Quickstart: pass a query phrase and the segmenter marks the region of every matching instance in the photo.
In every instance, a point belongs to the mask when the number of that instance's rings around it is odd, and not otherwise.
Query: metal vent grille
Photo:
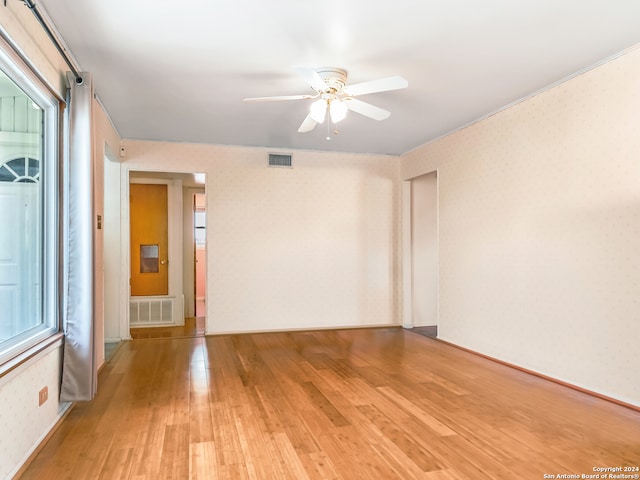
[[[289,154],[275,154],[269,153],[269,166],[278,167],[285,167],[292,168],[292,156]]]
[[[149,298],[142,298],[136,299],[130,298],[130,326],[139,326],[165,324],[173,324],[172,318],[173,298],[165,298],[161,299]]]

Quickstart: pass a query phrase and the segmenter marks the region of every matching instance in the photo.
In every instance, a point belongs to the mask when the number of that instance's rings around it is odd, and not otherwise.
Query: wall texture
[[[622,56],[484,120],[403,156],[403,179],[407,179],[437,169],[439,182],[440,260],[440,310],[439,335],[442,339],[635,405],[640,405],[640,364],[637,358],[640,322],[640,49],[631,50]]]
[[[106,228],[112,230],[116,223],[111,217],[107,222],[104,187],[106,178],[115,158],[114,152],[119,150],[120,137],[114,128],[99,102],[94,99],[92,106],[93,129],[94,185],[94,216],[95,220],[94,237],[94,313],[96,358],[98,367],[103,366],[105,359],[104,344],[109,335],[105,328],[105,309],[111,315],[113,306],[105,307],[105,298],[110,299],[110,291],[116,287],[112,284],[107,286],[105,280],[105,270],[114,266],[106,265],[104,252],[105,236],[109,239],[114,237],[104,233]],[[101,216],[101,229],[97,228],[97,215]],[[113,196],[110,191],[106,195],[118,198],[118,189]]]
[[[68,409],[69,405],[58,403],[60,378],[60,367],[62,355],[61,341],[48,348],[39,356],[22,365],[9,375],[0,378],[0,478],[12,478],[19,467],[33,450],[45,437],[61,415]],[[48,386],[49,399],[42,406],[38,407],[38,392],[44,386]]]
[[[397,272],[399,217],[399,159],[395,157],[309,152],[293,152],[294,168],[268,168],[267,151],[263,149],[133,141],[124,141],[127,155],[123,164],[124,179],[129,170],[206,172],[208,263],[207,290],[207,333],[399,324]]]

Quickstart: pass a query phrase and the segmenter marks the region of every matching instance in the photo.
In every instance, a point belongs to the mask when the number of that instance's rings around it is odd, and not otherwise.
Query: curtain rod
[[[35,1],[31,0],[23,0],[25,5],[32,11],[36,18],[43,28],[69,67],[75,78],[76,85],[82,85],[84,81],[82,77],[74,66],[63,48],[44,20],[40,13],[36,8]]]

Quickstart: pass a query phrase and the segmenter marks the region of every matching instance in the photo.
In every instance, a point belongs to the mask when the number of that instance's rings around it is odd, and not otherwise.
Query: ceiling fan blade
[[[289,96],[280,96],[264,97],[246,98],[242,100],[247,103],[258,102],[281,101],[308,99],[316,98],[312,95],[291,95]]]
[[[388,77],[380,79],[356,84],[345,86],[343,91],[348,95],[354,96],[380,92],[406,88],[408,84],[407,80],[399,76]]]
[[[349,110],[350,110],[365,116],[379,121],[387,119],[391,114],[391,112],[381,108],[365,102],[356,99],[350,98],[346,98],[342,100]]]
[[[313,89],[319,92],[323,92],[327,89],[327,85],[317,71],[311,68],[305,67],[296,67],[297,72]]]
[[[312,131],[315,127],[316,127],[317,123],[311,116],[309,113],[300,126],[298,130],[299,133],[304,133]]]

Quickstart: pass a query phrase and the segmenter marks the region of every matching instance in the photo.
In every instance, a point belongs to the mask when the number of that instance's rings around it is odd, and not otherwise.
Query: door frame
[[[404,328],[414,328],[413,309],[413,260],[412,249],[413,251],[412,238],[413,227],[412,220],[412,181],[418,177],[432,173],[435,173],[436,188],[436,234],[437,238],[436,242],[436,246],[438,258],[438,264],[437,271],[438,279],[436,287],[436,325],[440,327],[439,288],[440,290],[439,273],[439,260],[440,256],[439,235],[439,213],[440,208],[439,201],[439,172],[437,168],[435,170],[422,173],[413,177],[403,180],[401,193],[402,215],[401,219],[402,229],[402,324]]]
[[[186,174],[192,175],[192,172],[174,172],[151,169],[134,168],[123,165],[121,181],[121,250],[122,258],[120,278],[123,286],[121,300],[122,309],[121,338],[130,339],[130,314],[130,302],[131,298],[130,281],[130,270],[131,266],[130,251],[130,227],[129,188],[130,183],[160,183],[168,185],[169,246],[169,297],[175,297],[172,317],[176,325],[184,325],[183,270],[183,230],[181,225],[177,228],[172,228],[172,218],[182,218],[182,182],[179,178]]]
[[[184,195],[183,211],[184,217],[184,237],[184,241],[183,245],[184,249],[183,263],[184,269],[183,273],[184,277],[185,317],[196,317],[195,300],[195,287],[196,283],[195,276],[195,257],[194,208],[193,202],[195,194],[202,194],[206,195],[204,187],[187,186],[183,189]],[[188,220],[187,215],[190,217]]]
[[[207,283],[206,279],[207,271],[206,229],[207,222],[206,219],[206,193],[202,192],[193,193],[190,197],[192,201],[192,207],[191,212],[193,221],[191,225],[193,233],[193,243],[192,241],[193,255],[193,300],[194,318],[204,317],[206,320],[206,287]],[[195,220],[196,213],[198,212],[197,199],[200,194],[203,197],[205,202],[203,211],[204,215],[205,242],[203,250],[203,265],[198,265],[198,247],[195,230],[197,228]],[[198,272],[201,270],[204,276],[203,282],[204,292],[204,296],[203,300],[204,304],[204,315],[198,315],[198,288],[199,284],[198,279]]]

